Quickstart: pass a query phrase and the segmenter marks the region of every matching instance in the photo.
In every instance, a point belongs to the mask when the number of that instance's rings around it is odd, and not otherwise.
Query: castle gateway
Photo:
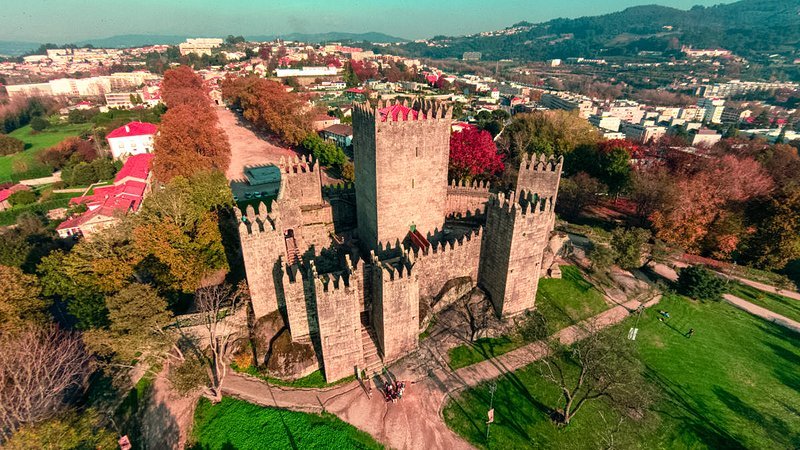
[[[491,191],[487,184],[448,183],[447,174],[452,109],[442,102],[356,104],[353,113],[356,188],[321,186],[321,168],[308,158],[280,162],[281,188],[269,211],[262,203],[257,211],[251,206],[238,212],[240,237],[255,320],[279,310],[288,326],[293,341],[313,344],[328,383],[354,374],[356,370],[373,371],[417,349],[422,316],[428,313],[454,279],[480,286],[489,295],[498,316],[511,317],[534,307],[539,278],[554,262],[548,246],[555,219],[554,208],[563,161],[538,157],[522,160],[514,190]]]

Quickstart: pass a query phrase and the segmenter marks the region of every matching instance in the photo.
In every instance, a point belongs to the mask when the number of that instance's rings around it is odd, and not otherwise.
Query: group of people
[[[405,382],[401,381],[393,381],[385,384],[384,389],[384,396],[386,401],[396,403],[398,399],[402,399],[404,392],[405,386]]]

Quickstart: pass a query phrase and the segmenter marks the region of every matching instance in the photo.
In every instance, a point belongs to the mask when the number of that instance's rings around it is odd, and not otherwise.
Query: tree
[[[109,324],[108,329],[90,331],[86,333],[86,341],[100,355],[113,355],[118,361],[131,361],[138,354],[159,354],[170,345],[171,341],[165,329],[174,319],[168,308],[167,302],[150,285],[133,283],[112,296],[108,296],[105,300],[108,311]]]
[[[613,266],[616,255],[613,249],[605,245],[592,242],[589,249],[587,256],[590,260],[592,265],[592,271],[599,274],[605,272]]]
[[[23,151],[25,146],[24,142],[20,140],[10,136],[4,134],[0,134],[0,156],[11,155]]]
[[[523,153],[538,153],[562,155],[568,154],[579,146],[595,144],[600,141],[601,135],[593,126],[576,114],[564,111],[548,111],[522,114],[515,115],[513,120],[505,129],[498,143],[501,149],[512,158],[517,159]]]
[[[353,163],[349,161],[343,165],[341,169],[341,177],[345,182],[352,183],[355,181],[355,169]]]
[[[91,449],[109,449],[118,448],[117,434],[110,430],[100,425],[104,418],[94,410],[89,409],[80,413],[70,412],[38,424],[25,425],[18,429],[4,445],[5,450],[24,450],[37,449],[60,450]]]
[[[46,323],[49,317],[47,310],[50,304],[41,298],[41,290],[36,276],[23,273],[19,268],[0,265],[0,286],[4,286],[0,292],[0,331],[8,332],[12,330],[17,330],[29,324],[39,324]]]
[[[7,439],[23,425],[40,423],[56,416],[84,391],[91,371],[91,357],[86,351],[80,337],[52,326],[43,328],[29,327],[18,333],[11,334],[7,333],[0,334],[0,396],[3,400],[0,404],[0,435]]]
[[[620,228],[613,229],[612,233],[611,246],[614,250],[616,264],[625,269],[629,270],[638,268],[642,266],[642,255],[645,244],[649,241],[651,234],[649,230],[638,228]]]
[[[800,258],[800,187],[772,197],[767,201],[756,205],[761,217],[756,222],[755,233],[747,238],[743,254],[743,259],[767,270],[779,270],[785,267],[792,261]]]
[[[679,193],[676,188],[675,177],[663,168],[656,168],[649,170],[634,171],[632,174],[631,185],[627,198],[635,204],[635,216],[639,224],[643,226],[648,225],[651,217],[655,212],[663,210],[668,206],[674,205],[680,198]]]
[[[226,102],[243,110],[243,116],[257,126],[275,135],[287,144],[294,146],[299,145],[312,130],[311,123],[311,118],[315,111],[307,106],[305,99],[296,93],[288,92],[282,84],[255,76],[237,77],[228,76],[222,83],[222,94]]]
[[[309,133],[301,143],[301,147],[314,156],[314,157],[321,165],[341,168],[347,162],[347,158],[343,150],[337,146],[332,142],[323,139],[315,133]]]
[[[573,418],[587,403],[606,398],[609,405],[630,417],[641,417],[652,401],[652,396],[642,375],[643,369],[636,355],[636,350],[632,342],[606,332],[599,332],[596,326],[590,325],[588,329],[582,331],[586,336],[568,348],[563,346],[558,338],[548,339],[548,345],[551,351],[538,365],[544,380],[556,386],[560,391],[560,406],[553,409],[551,417],[560,426],[568,426]]]
[[[28,189],[16,191],[9,195],[8,200],[12,206],[27,205],[35,203],[37,199],[36,194],[32,191]]]
[[[243,303],[243,289],[225,285],[217,285],[199,289],[195,295],[197,306],[202,315],[210,349],[210,355],[211,385],[208,390],[209,395],[216,403],[222,399],[222,386],[227,373],[229,363],[235,351],[242,330],[229,317],[234,315]]]
[[[452,133],[450,139],[449,173],[451,179],[460,180],[467,178],[490,178],[504,170],[503,156],[499,153],[490,133],[486,131],[468,128],[458,132]]]
[[[230,162],[230,146],[223,130],[219,127],[214,112],[209,109],[196,109],[186,103],[170,108],[164,115],[154,142],[153,172],[156,179],[162,182],[168,182],[176,176],[190,176],[196,173],[214,170],[226,171]]]
[[[613,146],[588,144],[579,146],[565,157],[564,169],[567,174],[574,174],[580,172],[585,172],[599,180],[607,186],[610,194],[617,195],[630,186],[632,170],[630,164],[630,157],[629,149],[622,145]]]
[[[95,147],[91,142],[76,137],[72,137],[64,140],[58,144],[40,153],[38,157],[40,161],[56,169],[60,169],[69,164],[75,165],[81,162],[90,162],[98,157],[97,151]]]
[[[40,132],[44,130],[49,126],[49,122],[44,118],[38,116],[31,119],[30,123],[31,129],[37,132]]]
[[[190,67],[185,65],[181,65],[176,68],[168,70],[164,73],[164,78],[161,85],[162,98],[166,105],[170,108],[182,105],[190,105],[197,109],[210,109],[210,100],[205,89],[204,83],[201,77]]]
[[[584,172],[580,172],[573,176],[562,179],[559,186],[558,201],[556,205],[556,211],[570,219],[577,219],[586,208],[598,204],[602,196],[607,193],[607,186],[595,178]]]
[[[688,297],[700,300],[720,300],[725,290],[725,281],[713,272],[703,266],[690,266],[680,270],[677,285],[678,292]]]

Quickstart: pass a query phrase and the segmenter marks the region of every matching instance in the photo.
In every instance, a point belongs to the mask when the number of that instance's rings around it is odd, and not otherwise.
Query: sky
[[[417,39],[441,35],[460,35],[503,28],[519,21],[540,22],[559,17],[580,17],[614,12],[631,6],[654,3],[685,9],[697,4],[707,5],[718,4],[719,0],[282,0],[3,0],[0,10],[0,40],[66,43],[86,39],[128,34],[190,35],[198,37],[222,37],[229,34],[250,36],[282,34],[294,32],[311,33],[335,31],[356,33],[374,31],[409,39]]]

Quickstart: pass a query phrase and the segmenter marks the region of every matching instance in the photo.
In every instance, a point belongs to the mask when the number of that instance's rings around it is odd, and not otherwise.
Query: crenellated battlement
[[[388,126],[403,122],[427,122],[432,123],[450,121],[452,116],[452,105],[444,102],[424,99],[417,99],[410,101],[404,100],[378,100],[376,106],[372,106],[369,102],[355,104],[353,108],[354,118],[367,123],[375,123],[377,127],[384,123]]]
[[[290,176],[294,174],[309,173],[313,173],[317,171],[318,167],[318,163],[312,156],[302,155],[292,157],[286,157],[282,156],[279,162],[276,166],[280,169],[283,178],[284,174]]]
[[[519,217],[535,217],[554,212],[554,201],[552,197],[541,197],[536,194],[523,192],[521,196],[517,198],[516,193],[512,191],[507,194],[503,193],[499,193],[490,197],[487,205],[494,210],[502,212],[510,216]]]
[[[555,157],[549,157],[543,154],[534,154],[530,156],[524,153],[521,157],[519,172],[527,171],[528,172],[560,172],[563,165],[563,156]]]
[[[455,191],[469,191],[484,192],[488,193],[490,189],[490,183],[487,181],[476,181],[474,180],[469,183],[465,180],[451,180],[448,187],[448,191],[452,190]]]
[[[353,183],[339,183],[335,184],[326,185],[322,186],[322,193],[324,197],[333,197],[341,195],[350,194],[355,194],[355,187]]]
[[[264,202],[259,202],[257,213],[252,205],[248,205],[243,213],[240,208],[234,208],[235,215],[239,223],[239,233],[241,238],[251,235],[256,235],[260,233],[269,233],[280,229],[280,215],[279,210],[273,207],[273,211],[270,212]]]

